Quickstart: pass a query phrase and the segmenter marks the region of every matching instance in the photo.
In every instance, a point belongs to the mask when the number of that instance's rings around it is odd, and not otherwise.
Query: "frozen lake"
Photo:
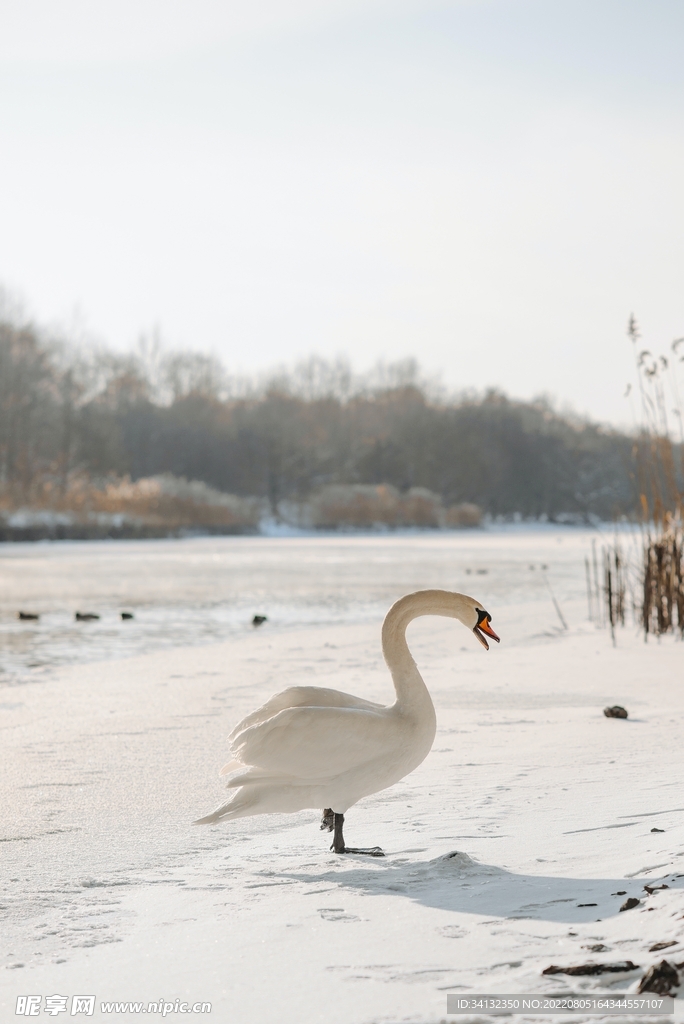
[[[17,683],[37,670],[48,671],[55,666],[117,658],[170,647],[212,643],[245,634],[255,613],[268,615],[268,630],[300,626],[380,621],[390,604],[404,593],[423,588],[441,588],[473,593],[496,615],[497,607],[537,601],[551,611],[550,621],[558,624],[547,584],[547,578],[562,608],[586,618],[585,556],[591,555],[592,540],[600,547],[610,535],[596,529],[549,527],[513,527],[453,533],[392,534],[363,536],[235,537],[123,542],[63,542],[0,546],[0,683]],[[79,623],[73,618],[76,611],[99,613],[100,621]],[[39,623],[18,621],[18,610],[40,613]],[[122,609],[135,613],[133,621],[121,621]]]

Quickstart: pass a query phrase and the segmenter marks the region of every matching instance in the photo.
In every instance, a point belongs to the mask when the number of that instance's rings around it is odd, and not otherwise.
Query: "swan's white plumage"
[[[418,615],[434,614],[457,618],[472,630],[477,623],[482,606],[469,597],[444,591],[421,591],[400,599],[389,611],[382,630],[383,652],[394,681],[397,700],[387,707],[341,691],[312,686],[292,687],[274,696],[240,722],[230,734],[230,748],[234,759],[223,768],[221,774],[235,773],[228,783],[228,788],[237,790],[226,803],[196,823],[202,824],[254,814],[328,807],[341,814],[361,798],[396,783],[421,763],[432,746],[436,728],[435,708],[406,644],[405,631],[409,622]]]
[[[337,776],[376,759],[378,750],[392,749],[397,722],[384,709],[376,710],[341,707],[314,707],[291,707],[278,713],[274,718],[241,732],[234,742],[233,749],[236,759],[246,765],[255,765],[268,771],[310,781],[317,781]]]
[[[279,712],[288,708],[303,707],[332,707],[378,709],[384,706],[346,693],[328,688],[309,686],[298,686],[289,688],[271,697],[266,703],[246,717],[233,729],[229,736],[229,741],[234,741],[238,735],[250,727],[271,719]]]

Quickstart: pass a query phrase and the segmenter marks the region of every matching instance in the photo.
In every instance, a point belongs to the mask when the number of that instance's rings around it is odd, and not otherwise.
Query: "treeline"
[[[494,391],[478,397],[452,397],[423,377],[414,361],[379,367],[365,376],[356,376],[344,359],[332,362],[314,358],[295,368],[256,379],[232,378],[215,358],[191,353],[165,353],[154,338],[141,342],[135,353],[123,355],[92,347],[80,350],[53,339],[31,324],[0,321],[0,489],[16,503],[30,503],[32,494],[49,479],[54,492],[65,491],[75,476],[98,480],[129,477],[132,481],[166,473],[207,484],[225,493],[266,498],[274,515],[284,502],[300,501],[330,484],[389,484],[402,492],[422,487],[442,497],[445,507],[472,502],[491,515],[556,518],[561,515],[612,517],[637,509],[631,470],[632,439],[603,427],[557,414],[546,401],[520,402]]]

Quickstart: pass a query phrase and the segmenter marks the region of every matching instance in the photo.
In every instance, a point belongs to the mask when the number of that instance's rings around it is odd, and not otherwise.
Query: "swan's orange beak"
[[[473,631],[485,648],[489,650],[489,645],[487,641],[486,636],[490,637],[498,643],[500,642],[499,636],[495,633],[490,624],[490,616],[486,613],[481,613],[481,617]]]

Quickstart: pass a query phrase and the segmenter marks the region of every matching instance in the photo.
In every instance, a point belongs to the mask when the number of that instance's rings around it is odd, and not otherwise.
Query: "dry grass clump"
[[[684,637],[684,413],[678,385],[678,364],[684,361],[683,337],[674,341],[669,356],[654,356],[649,350],[641,348],[641,338],[635,319],[630,317],[628,335],[634,346],[640,402],[640,425],[633,449],[634,478],[638,488],[642,533],[634,601],[634,610],[647,638],[649,634],[661,635],[676,630]],[[618,621],[624,624],[625,565],[617,542],[604,552],[603,612],[599,610],[598,618],[609,622],[612,632]],[[678,425],[677,431],[672,430],[675,421]]]
[[[200,481],[189,481],[169,475],[163,475],[132,482],[128,479],[107,484],[104,489],[94,492],[94,511],[127,514],[152,525],[193,528],[256,529],[261,515],[261,503],[258,499],[241,497],[217,491]]]
[[[684,409],[680,398],[677,375],[678,365],[684,358],[679,349],[684,343],[682,337],[672,343],[670,356],[654,357],[650,351],[640,347],[640,335],[636,322],[632,316],[627,330],[635,349],[641,405],[641,428],[634,452],[642,515],[643,540],[641,621],[646,635],[653,633],[659,635],[676,629],[684,636],[684,526],[683,522],[684,458]],[[672,417],[678,422],[679,443],[673,440]]]
[[[399,522],[400,495],[397,489],[391,485],[381,485],[330,485],[325,487],[311,499],[311,511],[312,525],[321,528],[370,528],[379,524],[395,528]]]
[[[684,536],[681,523],[670,518],[656,535],[648,538],[644,546],[644,559],[642,621],[645,632],[659,635],[676,629],[684,636]]]
[[[328,485],[313,496],[309,504],[309,523],[316,528],[340,529],[367,529],[380,526],[387,528],[411,527],[436,528],[445,526],[458,528],[478,526],[482,520],[482,512],[477,506],[470,504],[457,505],[445,510],[440,496],[424,488],[412,488],[402,495],[394,486],[387,484],[370,485],[357,484],[353,485]]]
[[[68,537],[71,527],[79,527],[78,536],[105,535],[111,525],[115,533],[125,527],[144,528],[141,535],[158,535],[184,529],[196,529],[228,533],[257,532],[267,510],[265,500],[223,493],[199,481],[191,481],[168,474],[136,480],[112,477],[96,483],[85,475],[72,474],[65,487],[63,482],[45,477],[32,483],[29,489],[0,488],[0,526],[5,530],[40,530],[50,536],[52,527],[64,528]],[[440,496],[425,488],[412,488],[403,494],[391,484],[327,485],[306,501],[298,502],[280,502],[277,515],[281,521],[300,527],[329,529],[418,528],[462,528],[480,526],[483,514],[477,505],[464,503],[445,509]]]
[[[213,529],[239,532],[257,529],[261,513],[261,502],[257,499],[239,497],[217,491],[201,482],[165,475],[131,482],[130,478],[110,479],[98,484],[83,476],[72,476],[65,488],[49,480],[35,481],[30,494],[22,493],[21,497],[6,489],[0,496],[0,509],[5,518],[18,523],[48,522],[51,516],[61,523],[71,523],[79,525],[130,522],[149,527],[172,530],[186,528]]]
[[[397,526],[399,503],[399,492],[392,485],[331,485],[322,489],[311,501],[312,526],[323,528],[349,527],[354,528],[368,528],[378,524]]]
[[[445,516],[445,525],[454,528],[474,528],[480,526],[482,522],[483,516],[482,510],[476,504],[470,503],[461,503],[449,507],[446,511]]]

